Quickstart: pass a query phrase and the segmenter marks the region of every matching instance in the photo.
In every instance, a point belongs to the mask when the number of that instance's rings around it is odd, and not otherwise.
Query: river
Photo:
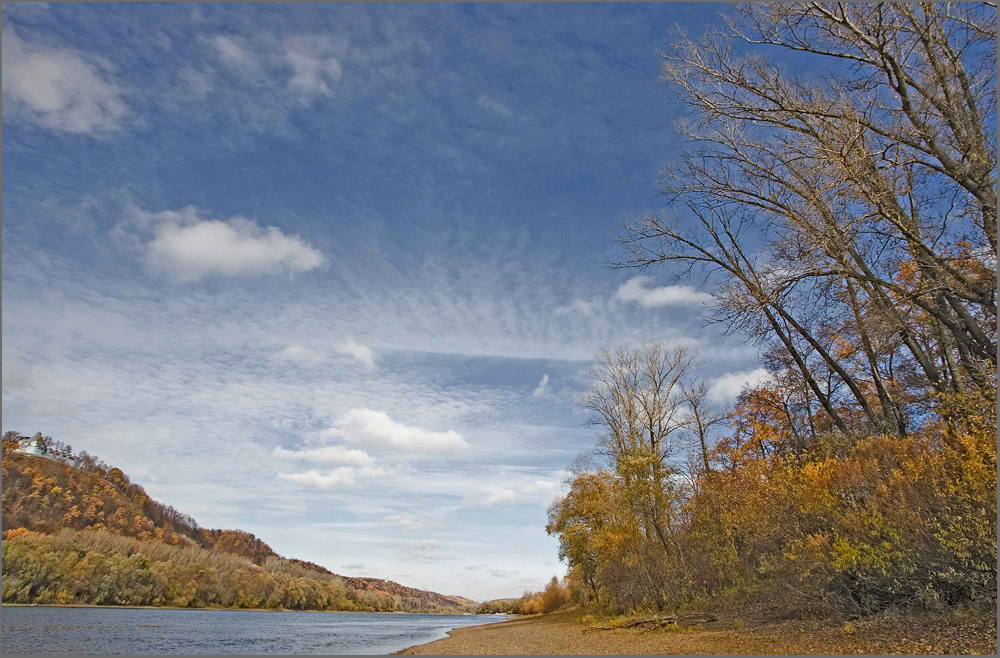
[[[6,607],[2,608],[2,649],[4,654],[331,654],[388,654],[407,647],[444,638],[452,628],[502,621],[506,617],[494,615],[460,615],[252,611],[192,609],[188,610],[157,609],[29,607]]]

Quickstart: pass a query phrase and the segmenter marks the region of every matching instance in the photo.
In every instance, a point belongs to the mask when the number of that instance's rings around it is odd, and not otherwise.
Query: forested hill
[[[269,545],[251,533],[240,530],[204,529],[191,517],[150,497],[140,485],[131,481],[125,473],[85,453],[80,454],[75,467],[58,461],[14,452],[16,433],[4,434],[2,466],[3,486],[2,518],[4,534],[3,601],[38,601],[37,591],[19,595],[7,583],[17,564],[9,564],[9,543],[23,543],[17,559],[30,559],[32,551],[51,550],[53,546],[42,546],[44,536],[59,535],[58,546],[70,551],[71,537],[82,550],[99,545],[92,535],[116,535],[137,541],[109,543],[117,551],[198,561],[217,570],[221,564],[258,576],[271,572],[287,574],[309,581],[308,587],[322,586],[325,597],[310,602],[319,609],[408,610],[463,612],[475,608],[475,602],[460,596],[451,596],[404,586],[384,579],[340,576],[319,565],[292,558],[282,558]],[[237,607],[276,607],[303,608],[293,598],[279,597],[262,581],[260,600],[255,606],[252,599],[229,602]],[[213,601],[194,599],[184,605],[218,605],[227,598],[218,592]],[[140,603],[171,605],[178,601],[154,597]],[[211,556],[222,554],[233,555],[242,560],[222,563]],[[49,447],[69,451],[69,447],[47,438]],[[83,601],[75,594],[71,601],[106,603],[115,601]],[[326,596],[331,586],[335,595]],[[49,593],[61,591],[58,586]]]

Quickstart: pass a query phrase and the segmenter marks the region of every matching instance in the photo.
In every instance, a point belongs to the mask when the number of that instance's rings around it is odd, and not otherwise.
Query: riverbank
[[[993,655],[997,652],[996,617],[981,613],[932,615],[928,614],[900,616],[886,615],[852,622],[790,621],[753,625],[732,621],[721,621],[694,627],[651,631],[632,629],[586,632],[588,626],[581,621],[584,612],[574,610],[558,613],[452,630],[447,638],[401,650],[398,654],[410,655],[581,654],[916,654],[937,653]]]

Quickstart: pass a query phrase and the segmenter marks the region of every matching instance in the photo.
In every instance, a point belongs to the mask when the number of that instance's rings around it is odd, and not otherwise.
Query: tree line
[[[290,560],[271,555],[259,565],[238,555],[191,546],[172,545],[153,539],[138,539],[115,534],[108,530],[64,530],[48,535],[21,528],[5,532],[3,547],[3,602],[12,603],[126,605],[307,610],[363,611],[455,612],[455,608],[441,606],[426,598],[352,588],[344,579],[329,572],[323,573]]]
[[[592,371],[593,388],[582,400],[600,431],[597,446],[576,466],[568,494],[552,506],[547,530],[558,538],[575,596],[615,609],[674,608],[739,591],[805,608],[863,614],[895,606],[952,604],[996,596],[996,290],[996,8],[989,4],[798,3],[741,5],[723,28],[696,41],[682,35],[662,60],[661,75],[688,113],[680,127],[688,145],[662,175],[669,212],[641,215],[623,225],[624,267],[666,266],[676,278],[697,278],[715,287],[710,322],[759,346],[768,381],[745,390],[729,408],[714,407],[692,351],[654,343],[601,352]],[[795,56],[796,70],[770,56]]]
[[[560,581],[557,576],[553,576],[541,592],[525,591],[520,598],[508,598],[496,599],[482,602],[476,609],[476,614],[492,614],[496,613],[526,615],[544,614],[553,612],[570,603],[572,598],[568,585]]]

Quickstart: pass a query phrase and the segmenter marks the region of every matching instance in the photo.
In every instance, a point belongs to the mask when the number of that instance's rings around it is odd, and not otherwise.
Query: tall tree
[[[859,435],[873,430],[904,435],[937,394],[975,390],[994,377],[996,358],[996,5],[795,3],[743,5],[725,28],[698,42],[682,37],[673,51],[662,55],[662,76],[691,112],[682,129],[691,145],[664,174],[663,189],[686,218],[644,215],[626,225],[627,266],[643,267],[657,263],[681,263],[726,277],[717,296],[717,319],[783,351],[803,386],[840,431]],[[738,45],[796,56],[798,71],[757,54],[736,54]]]
[[[593,422],[601,428],[599,451],[619,478],[638,516],[666,551],[683,562],[684,556],[681,546],[672,536],[678,521],[676,511],[680,496],[675,476],[677,468],[670,460],[679,447],[677,433],[688,425],[682,392],[682,380],[688,373],[695,357],[684,347],[668,347],[658,342],[647,342],[636,348],[618,348],[613,352],[603,349],[590,373],[595,383],[582,399],[582,405],[593,413]]]

